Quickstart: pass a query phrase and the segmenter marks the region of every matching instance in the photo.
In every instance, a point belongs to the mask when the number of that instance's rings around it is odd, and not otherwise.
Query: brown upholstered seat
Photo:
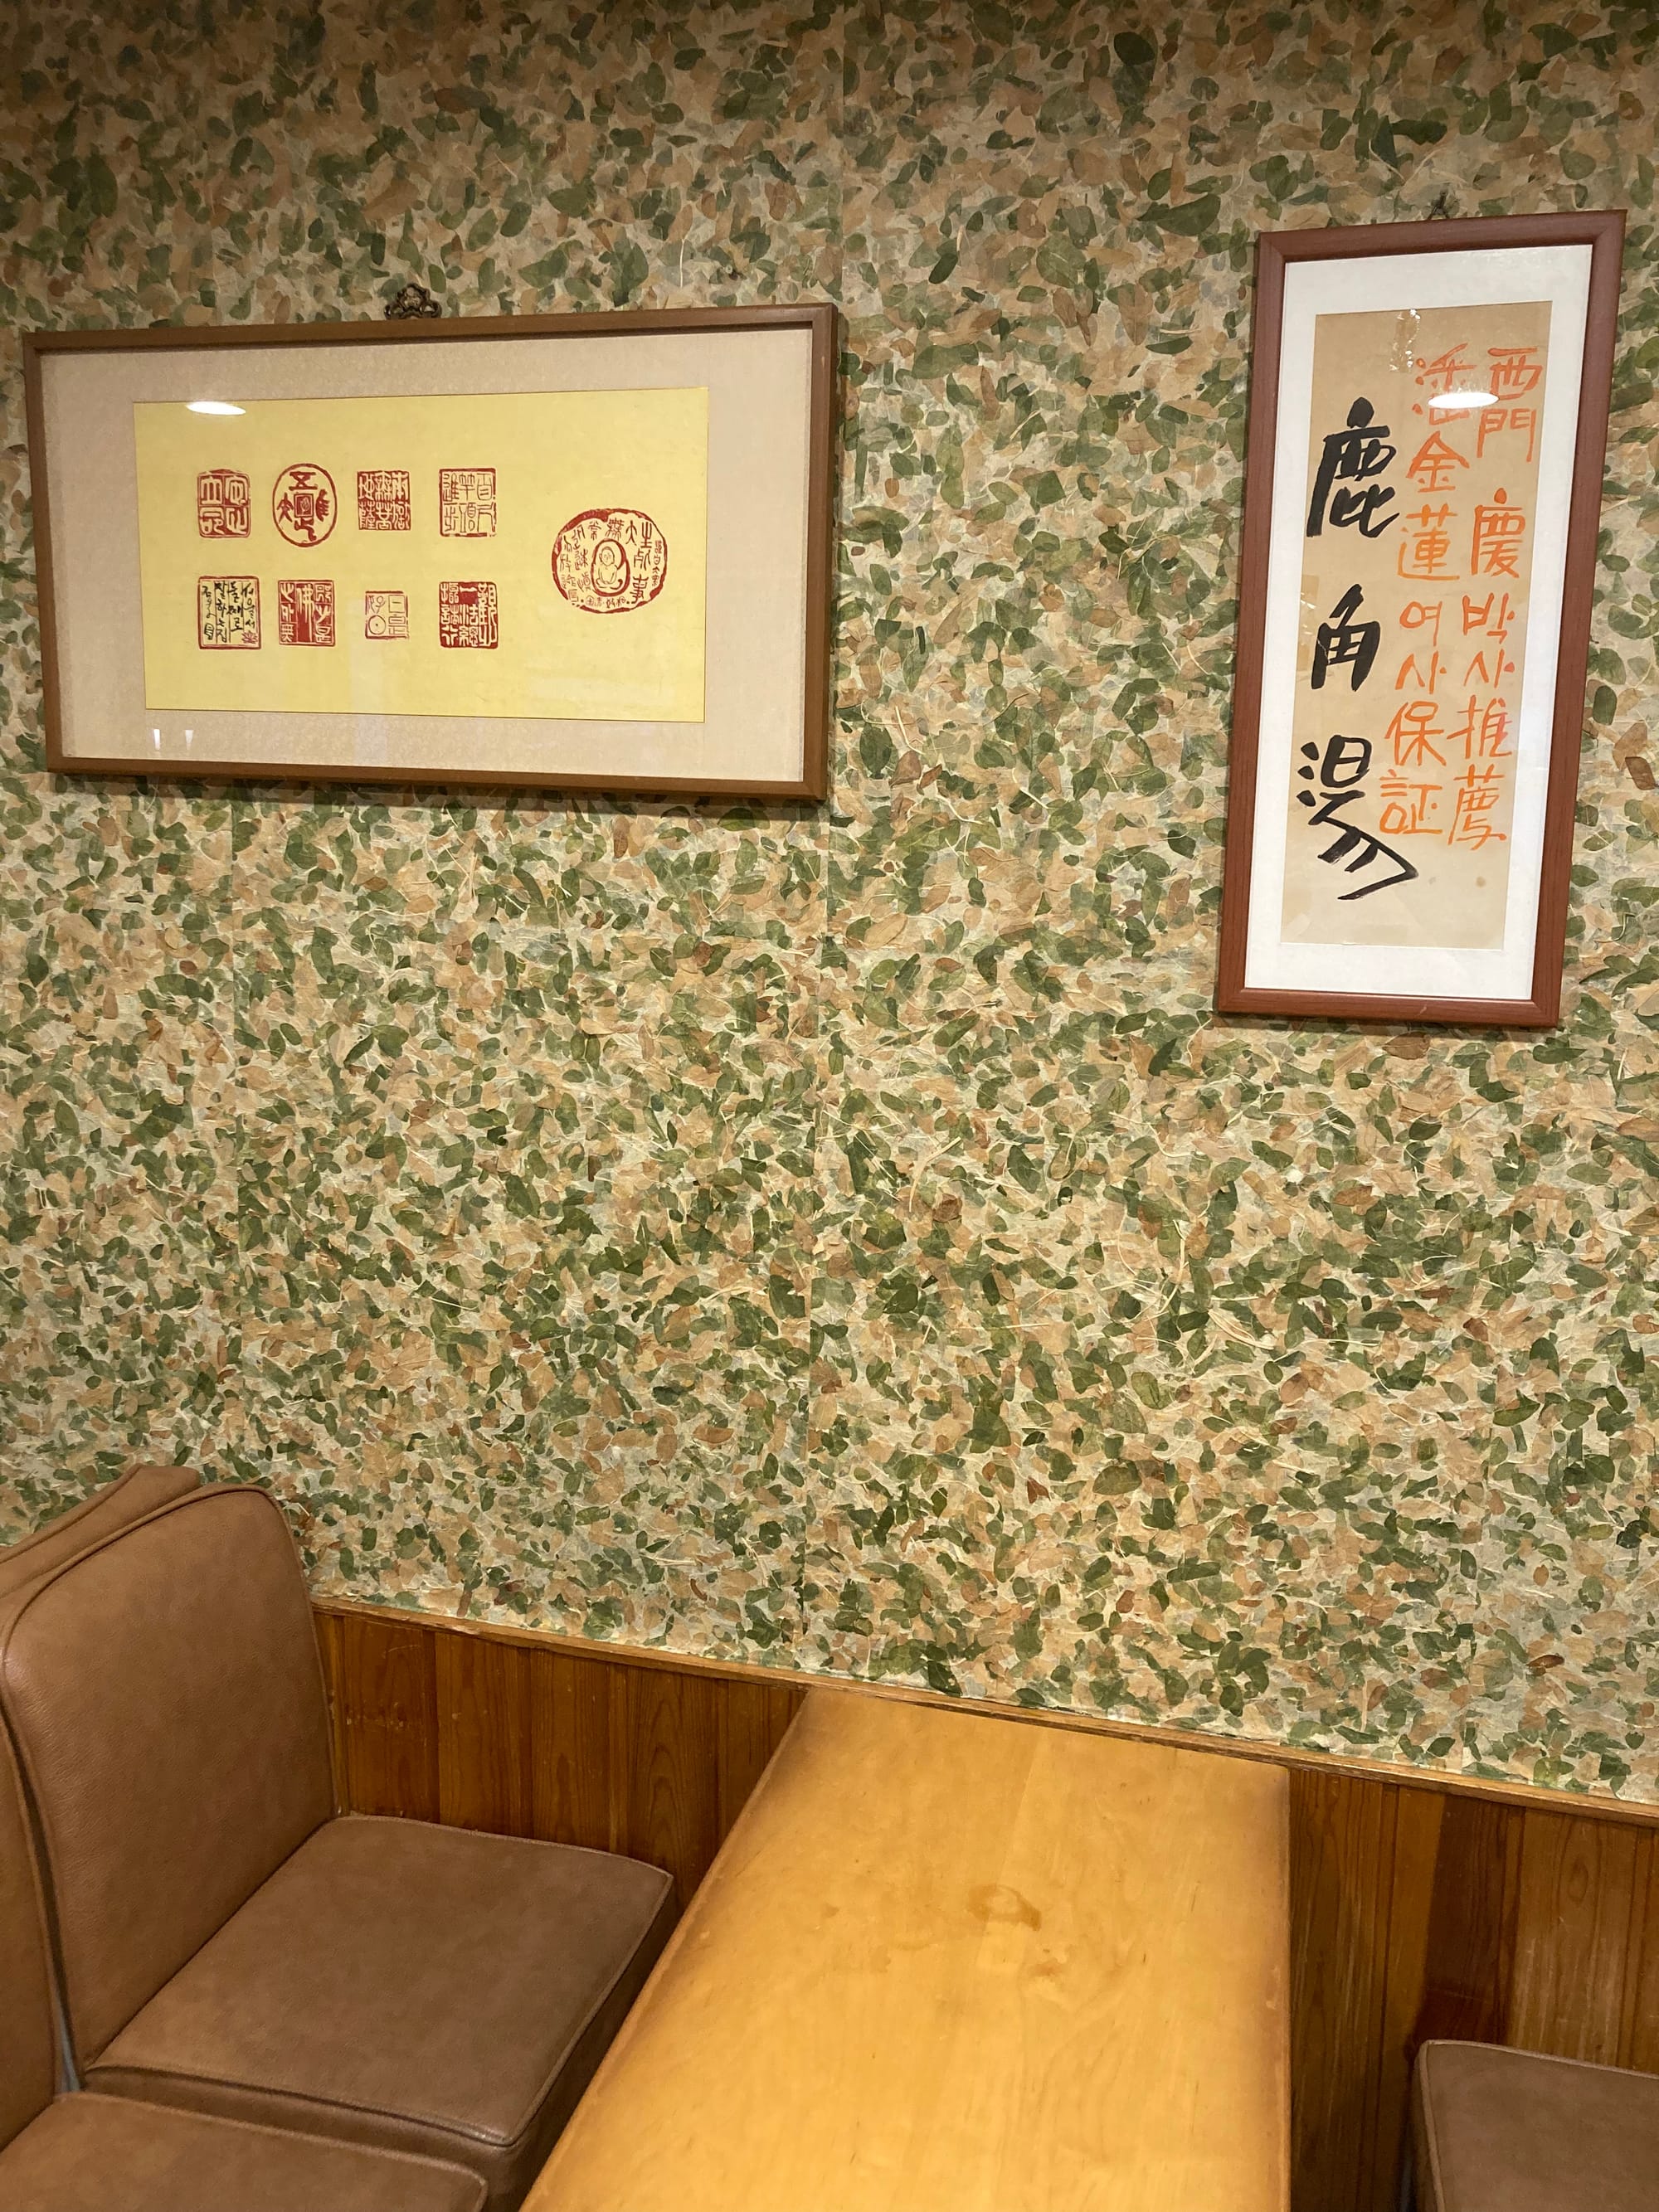
[[[122,2098],[79,2093],[59,2100],[0,2155],[0,2202],[9,2212],[477,2212],[484,2199],[477,2177],[452,2166],[284,2131],[216,2120],[194,2113],[154,2108]]]
[[[179,1466],[138,1464],[28,1535],[0,1547],[0,1600],[133,1522],[198,1486],[199,1478],[194,1471]]]
[[[0,2204],[8,2212],[478,2212],[484,2193],[477,2177],[457,2168],[172,2110],[155,2110],[129,2099],[76,2093],[54,2099],[55,2037],[44,1934],[17,1779],[9,1746],[0,1737]]]
[[[299,2120],[321,2096],[349,2110],[353,2137],[461,2158],[491,2179],[492,2203],[514,2203],[533,2179],[638,1990],[647,1965],[639,1948],[665,1905],[657,1870],[613,1856],[396,1820],[343,1817],[319,1828],[115,2039],[89,2075],[92,2086],[270,2123]]]
[[[1659,2212],[1659,2165],[1652,2148],[1659,2130],[1659,2076],[1497,2047],[1456,2042],[1430,2042],[1419,2053],[1414,2085],[1414,2148],[1418,2212]]]
[[[179,1500],[0,1604],[0,1697],[20,1747],[45,1846],[72,2045],[89,2089],[453,2160],[484,2180],[492,2212],[514,2205],[529,2184],[666,1937],[672,1917],[668,1877],[635,1862],[549,1844],[334,1814],[326,1711],[307,1598],[286,1523],[272,1500],[253,1489],[216,1488]]]

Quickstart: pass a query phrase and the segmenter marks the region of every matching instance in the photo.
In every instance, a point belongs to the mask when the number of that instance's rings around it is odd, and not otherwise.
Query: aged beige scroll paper
[[[1504,945],[1515,788],[1516,728],[1522,684],[1551,305],[1534,302],[1320,315],[1316,322],[1295,710],[1282,915],[1283,937],[1290,942],[1491,949]]]

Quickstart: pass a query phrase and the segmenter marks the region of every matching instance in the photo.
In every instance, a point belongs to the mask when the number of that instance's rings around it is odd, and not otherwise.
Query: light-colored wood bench
[[[528,2212],[1285,2212],[1288,2185],[1286,1781],[1266,1765],[827,1688],[812,1692],[528,2199]]]

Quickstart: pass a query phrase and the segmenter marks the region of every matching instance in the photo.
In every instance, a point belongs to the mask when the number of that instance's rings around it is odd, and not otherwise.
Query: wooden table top
[[[531,2195],[526,2212],[1284,2212],[1288,2190],[1286,1778],[1267,1765],[838,1690],[812,1692]]]

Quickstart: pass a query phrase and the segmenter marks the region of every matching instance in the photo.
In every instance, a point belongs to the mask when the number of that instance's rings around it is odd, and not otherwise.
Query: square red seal
[[[441,581],[439,587],[439,641],[442,647],[495,649],[499,642],[497,586],[492,580]]]
[[[207,538],[247,538],[251,531],[251,482],[246,474],[233,469],[223,468],[201,471],[198,477],[197,507],[199,535]]]
[[[336,643],[335,586],[331,579],[304,579],[278,580],[279,641],[289,646],[332,647]]]
[[[368,589],[365,594],[364,635],[369,640],[406,639],[410,634],[409,600],[405,591],[392,589]]]
[[[410,472],[398,470],[368,470],[357,472],[358,528],[363,532],[407,532],[412,529],[412,509]]]
[[[496,528],[496,472],[492,466],[439,470],[440,533],[447,537],[476,538],[493,537]]]
[[[252,576],[205,576],[198,579],[198,647],[204,650],[258,649],[261,641],[258,579]]]

